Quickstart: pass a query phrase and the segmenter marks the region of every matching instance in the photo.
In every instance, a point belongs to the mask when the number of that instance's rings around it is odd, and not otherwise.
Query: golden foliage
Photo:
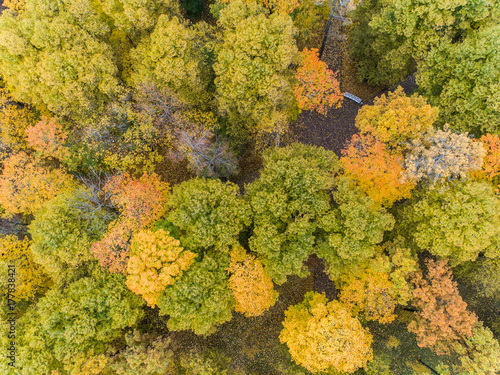
[[[4,144],[15,150],[18,150],[26,147],[26,143],[25,139],[26,135],[26,129],[35,123],[36,119],[32,111],[26,107],[23,107],[11,101],[9,96],[4,90],[0,89],[0,141]]]
[[[395,319],[394,310],[397,304],[397,296],[390,278],[390,265],[375,260],[372,264],[364,267],[361,272],[349,272],[342,274],[340,280],[344,285],[341,290],[340,302],[342,302],[357,315],[361,311],[367,320],[377,320],[382,324],[390,323]],[[386,266],[381,268],[377,266]]]
[[[359,136],[355,134],[349,143],[346,149],[342,150],[342,156],[340,159],[344,174],[352,178],[359,187],[376,203],[388,207],[392,206],[394,202],[404,198],[410,198],[414,184],[407,181],[403,181],[403,157],[399,154],[391,154],[387,149],[385,144],[368,135]]]
[[[406,96],[400,85],[394,92],[389,92],[387,96],[384,94],[374,100],[374,105],[366,105],[361,108],[356,118],[356,126],[359,130],[361,134],[370,134],[383,143],[387,143],[390,148],[400,148],[411,139],[419,138],[433,129],[433,124],[438,115],[438,109],[428,105],[425,99],[419,96],[409,97]]]
[[[271,279],[267,274],[263,267],[261,262],[254,256],[247,254],[243,247],[235,246],[230,254],[230,262],[227,271],[232,274],[229,279],[229,284],[236,302],[235,311],[243,313],[248,317],[261,315],[272,306],[277,300],[278,294],[275,290]]]
[[[29,300],[35,297],[36,294],[44,292],[51,284],[51,280],[45,275],[41,266],[33,261],[32,255],[30,250],[31,242],[26,236],[23,240],[19,240],[16,236],[10,235],[8,236],[0,237],[0,261],[4,261],[15,266],[15,292],[13,293],[14,299],[18,301],[23,300]]]
[[[61,192],[73,186],[72,178],[61,169],[50,169],[42,165],[40,161],[35,160],[24,152],[22,151],[16,154],[12,154],[4,163],[3,173],[0,177],[0,203],[5,210],[7,215],[11,215],[19,213],[29,214],[33,214],[40,209],[44,202],[54,197]]]
[[[284,327],[280,335],[280,341],[287,344],[292,358],[299,364],[311,372],[328,371],[337,371],[351,373],[364,366],[373,359],[373,353],[371,348],[372,337],[368,330],[363,328],[358,319],[352,317],[350,311],[340,301],[328,301],[324,294],[310,292],[305,295],[303,302],[288,309],[285,313]]]
[[[145,230],[140,231],[133,236],[132,240],[130,257],[128,263],[127,270],[128,274],[126,283],[130,290],[137,294],[141,294],[150,307],[156,306],[159,295],[164,290],[166,286],[171,285],[181,277],[184,271],[188,269],[193,262],[197,254],[191,252],[180,246],[180,241],[170,236],[169,232],[159,228],[157,231]]]

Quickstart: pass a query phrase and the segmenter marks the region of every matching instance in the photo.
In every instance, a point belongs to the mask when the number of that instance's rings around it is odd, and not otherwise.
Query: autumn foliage
[[[404,198],[409,198],[414,185],[409,182],[403,182],[402,178],[404,170],[403,163],[403,157],[398,154],[391,154],[383,143],[369,135],[360,135],[354,134],[346,149],[342,150],[341,164],[345,175],[350,176],[363,191],[376,203],[386,206],[391,206],[394,202]]]
[[[230,255],[230,262],[227,271],[232,274],[229,279],[229,285],[236,301],[235,311],[243,313],[248,317],[261,315],[272,306],[277,301],[278,294],[274,289],[272,281],[264,269],[261,262],[253,256],[246,253],[244,249],[240,247],[234,247]]]
[[[166,202],[166,195],[169,189],[169,185],[161,181],[158,175],[145,173],[138,179],[132,178],[127,174],[111,177],[102,190],[110,194],[112,203],[119,208],[121,214],[116,220],[109,224],[107,231],[101,240],[93,244],[91,251],[99,261],[101,265],[106,267],[112,272],[124,272],[130,247],[130,239],[135,232],[156,220],[164,213]]]
[[[33,214],[40,209],[44,202],[54,197],[59,193],[69,188],[73,185],[72,178],[61,169],[54,169],[44,166],[41,162],[36,160],[25,152],[21,152],[14,154],[4,161],[4,167],[2,175],[0,177],[0,203],[8,215],[21,213],[28,214]]]
[[[404,148],[405,144],[412,139],[419,138],[433,129],[433,124],[436,120],[438,115],[438,109],[430,106],[423,97],[416,96],[410,97],[406,96],[400,85],[394,92],[390,92],[374,99],[374,105],[364,105],[359,111],[355,123],[361,134],[371,134],[378,140],[387,144],[390,149],[397,148]]]
[[[415,287],[413,292],[414,304],[419,310],[414,321],[408,325],[408,330],[416,334],[418,345],[422,347],[428,347],[432,349],[438,354],[449,354],[451,346],[456,340],[472,336],[474,324],[478,321],[475,314],[467,311],[467,305],[458,294],[457,283],[452,280],[452,272],[446,260],[435,261],[427,260],[428,275],[425,279],[421,273],[416,273],[413,280]]]
[[[324,294],[309,291],[304,297],[304,301],[294,306],[289,307],[285,314],[284,327],[280,335],[280,341],[287,344],[291,355],[295,362],[306,368],[308,371],[315,372],[333,370],[341,372],[353,373],[358,369],[365,366],[373,357],[371,346],[372,342],[372,337],[368,330],[363,328],[358,319],[352,317],[349,310],[339,301],[328,301]]]
[[[342,103],[343,95],[340,91],[340,83],[336,78],[336,74],[329,70],[327,64],[318,59],[318,50],[314,49],[308,50],[307,48],[303,50],[304,58],[302,63],[295,73],[295,77],[298,81],[294,88],[294,94],[300,109],[307,110],[315,110],[326,116],[329,107],[340,108]]]
[[[21,241],[14,235],[0,237],[0,263],[4,262],[14,266],[16,271],[15,282],[15,291],[12,295],[16,301],[23,300],[30,300],[34,298],[37,293],[42,293],[51,285],[51,281],[43,271],[42,266],[34,262],[31,252],[31,241],[27,236]],[[7,275],[7,270],[4,274]]]
[[[157,231],[145,230],[140,231],[134,235],[132,239],[130,256],[127,267],[127,285],[132,292],[142,295],[150,307],[154,307],[157,303],[157,299],[166,286],[173,284],[192,263],[197,254],[184,249],[180,245],[180,241],[170,236],[169,232],[159,228]]]
[[[61,160],[61,161],[66,160],[70,157],[70,151],[64,144],[68,136],[67,132],[64,131],[55,118],[48,118],[44,116],[41,121],[38,122],[34,125],[26,129],[27,140],[31,147],[38,152],[44,157],[52,157]]]
[[[500,139],[499,135],[487,133],[479,138],[479,140],[482,144],[484,149],[486,150],[486,154],[483,159],[483,163],[480,170],[474,170],[470,172],[471,176],[475,179],[486,179],[491,180],[500,173]]]

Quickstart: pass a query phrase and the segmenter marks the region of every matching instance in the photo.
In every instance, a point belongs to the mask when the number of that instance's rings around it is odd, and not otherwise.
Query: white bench
[[[344,97],[345,97],[352,100],[361,105],[363,105],[363,104],[362,100],[358,97],[350,93],[346,92],[344,93]]]

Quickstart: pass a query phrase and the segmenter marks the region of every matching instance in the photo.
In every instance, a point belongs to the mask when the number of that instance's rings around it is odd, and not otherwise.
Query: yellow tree
[[[31,240],[26,236],[22,241],[13,235],[0,237],[0,264],[4,263],[8,269],[13,269],[15,273],[13,298],[17,301],[24,300],[29,300],[35,297],[36,293],[43,293],[47,288],[51,286],[51,281],[43,271],[42,266],[33,261],[31,250]],[[2,276],[9,274],[6,271]]]
[[[274,289],[273,282],[264,269],[261,262],[254,256],[247,254],[245,250],[239,246],[235,246],[230,254],[230,262],[227,270],[231,275],[229,279],[229,284],[236,302],[235,311],[243,313],[248,317],[261,315],[272,306],[277,301],[278,294]]]
[[[343,95],[340,90],[340,83],[336,78],[336,74],[328,68],[327,64],[318,59],[318,49],[313,49],[309,50],[306,48],[303,52],[303,60],[295,74],[297,82],[294,88],[294,94],[300,109],[309,110],[314,110],[326,116],[329,107],[340,108],[343,100]]]
[[[378,320],[380,324],[391,323],[395,318],[394,310],[398,304],[406,304],[411,297],[411,289],[408,280],[410,273],[417,270],[416,258],[412,256],[410,250],[402,248],[397,243],[386,246],[390,254],[390,258],[381,252],[378,256],[356,267],[347,267],[343,269],[337,282],[341,290],[340,300],[355,314],[360,314],[365,320]]]
[[[374,105],[366,105],[361,108],[358,113],[355,124],[361,134],[370,134],[380,141],[387,144],[389,149],[402,148],[411,139],[419,138],[433,129],[433,124],[437,118],[438,114],[438,109],[430,106],[425,99],[419,96],[407,97],[400,85],[394,92],[390,92],[386,95],[384,94],[374,100]]]
[[[130,256],[128,260],[127,271],[128,274],[126,283],[130,290],[142,296],[150,307],[156,306],[159,295],[164,290],[166,286],[171,285],[182,276],[183,272],[189,268],[197,254],[191,252],[180,246],[180,241],[171,236],[169,232],[159,228],[157,231],[145,230],[140,231],[135,234],[132,239]]]
[[[284,327],[280,335],[280,341],[287,344],[291,355],[295,362],[312,372],[329,371],[336,371],[348,373],[353,373],[360,368],[365,366],[374,356],[371,348],[372,337],[368,330],[363,328],[358,319],[352,317],[348,308],[338,301],[328,301],[324,294],[309,291],[304,297],[304,301],[296,305],[289,307],[285,314]]]
[[[44,202],[54,197],[61,192],[73,186],[72,177],[60,169],[52,169],[45,166],[39,161],[30,156],[22,150],[21,152],[14,154],[4,161],[4,167],[2,175],[0,177],[0,203],[5,210],[7,215],[11,215],[20,213],[29,214],[33,214],[40,209]]]

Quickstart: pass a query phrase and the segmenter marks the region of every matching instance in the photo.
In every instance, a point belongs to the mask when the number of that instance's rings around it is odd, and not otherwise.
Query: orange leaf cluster
[[[497,134],[493,134],[487,133],[479,139],[482,143],[483,147],[486,151],[486,154],[483,160],[482,168],[479,170],[470,172],[472,178],[479,180],[482,179],[487,179],[491,180],[500,173],[500,138]]]
[[[303,62],[296,72],[295,77],[298,81],[294,88],[294,94],[300,109],[307,110],[315,110],[324,115],[327,114],[328,107],[333,107],[338,108],[342,105],[343,95],[340,90],[340,82],[335,78],[336,74],[329,70],[327,64],[318,59],[318,50],[314,49],[308,50],[307,48],[303,50],[304,57]]]
[[[112,177],[106,184],[103,190],[110,193],[113,204],[121,208],[123,217],[136,222],[138,226],[144,226],[160,218],[165,211],[166,195],[169,191],[169,187],[168,183],[162,182],[159,176],[153,173],[151,174],[144,173],[139,179],[134,179],[127,174]]]
[[[274,289],[273,282],[264,269],[261,262],[255,257],[246,253],[244,249],[240,247],[235,247],[230,254],[230,263],[227,270],[231,275],[229,279],[229,284],[236,302],[235,311],[243,313],[248,317],[261,315],[272,306],[277,301],[278,294]]]
[[[403,156],[389,153],[384,143],[380,142],[370,135],[360,135],[355,134],[348,145],[347,149],[342,150],[341,164],[345,175],[351,177],[364,192],[377,203],[389,207],[396,201],[405,198],[409,198],[414,185],[409,182],[402,183],[402,174],[404,170],[403,163]]]
[[[166,286],[171,285],[181,277],[184,271],[188,269],[193,262],[197,254],[191,252],[186,250],[180,246],[180,241],[170,236],[169,232],[159,228],[157,231],[145,230],[140,231],[133,236],[131,246],[131,253],[128,261],[127,272],[128,274],[126,284],[131,291],[142,296],[150,307],[155,307],[159,296]]]
[[[126,174],[110,178],[103,189],[105,193],[110,194],[112,203],[120,208],[121,214],[115,221],[110,224],[106,233],[100,241],[94,243],[91,250],[102,266],[106,267],[112,272],[125,272],[130,245],[130,239],[133,234],[145,226],[160,218],[166,208],[166,195],[170,189],[168,183],[162,182],[159,176],[155,174],[149,175],[145,173],[139,179],[135,179]]]
[[[72,178],[61,169],[49,169],[24,152],[20,152],[12,155],[4,161],[4,167],[2,175],[0,177],[0,203],[8,215],[19,214],[17,213],[33,214],[40,209],[44,202],[54,197],[64,190],[73,186]]]
[[[60,124],[53,118],[48,118],[43,116],[41,121],[26,129],[27,140],[31,147],[40,153],[44,157],[52,157],[62,161],[68,159],[70,155],[69,149],[63,145],[68,135],[62,128]]]
[[[415,274],[414,279],[415,288],[413,294],[415,306],[420,310],[417,314],[416,320],[412,321],[408,326],[408,330],[416,334],[418,345],[422,347],[428,347],[434,350],[438,355],[450,353],[450,348],[455,341],[463,337],[472,337],[473,328],[477,320],[476,315],[467,311],[467,305],[459,295],[456,282],[452,281],[452,272],[446,260],[436,261],[428,260],[427,265],[428,273],[426,281],[420,272]]]

